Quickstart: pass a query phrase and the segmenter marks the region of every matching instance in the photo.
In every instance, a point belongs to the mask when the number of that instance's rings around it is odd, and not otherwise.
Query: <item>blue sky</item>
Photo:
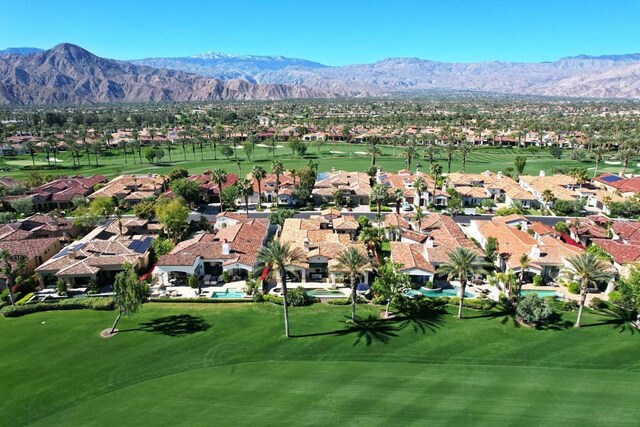
[[[306,1],[251,1],[87,0],[0,0],[0,48],[29,46],[47,48],[62,42],[75,43],[101,56],[120,59],[168,56],[182,56],[213,50],[231,53],[272,55],[277,54],[314,60],[331,65],[372,62],[389,57],[413,57],[454,62],[469,62],[494,60],[534,62],[581,54],[615,54],[640,52],[640,33],[637,26],[640,15],[640,0],[476,0],[428,0],[352,1],[348,0]]]

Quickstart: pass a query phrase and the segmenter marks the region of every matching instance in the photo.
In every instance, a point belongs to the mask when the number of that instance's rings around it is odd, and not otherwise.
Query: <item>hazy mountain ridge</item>
[[[60,44],[52,49],[24,56],[10,55],[0,57],[0,104],[83,104],[103,102],[147,102],[234,99],[271,99],[329,97],[335,95],[329,91],[277,84],[255,84],[241,80],[218,80],[180,71],[135,65],[127,62],[100,58],[77,46],[70,44]]]
[[[30,47],[9,47],[0,51],[0,56],[7,55],[29,55],[34,53],[38,53],[43,51],[43,49],[36,48]]]
[[[614,69],[626,70],[628,65],[640,62],[640,54],[591,56],[585,55],[562,58],[554,62],[525,63],[496,61],[472,63],[449,63],[413,58],[389,58],[370,64],[358,64],[342,66],[307,65],[300,63],[293,65],[266,66],[265,63],[252,61],[248,64],[242,55],[221,54],[217,52],[209,56],[217,58],[212,62],[195,59],[191,57],[143,60],[147,65],[182,70],[223,79],[240,78],[257,83],[300,85],[348,94],[354,96],[389,94],[400,92],[428,90],[465,90],[517,94],[548,95],[554,96],[635,98],[639,96],[634,89],[636,77],[632,74],[617,73],[615,79],[606,76]]]

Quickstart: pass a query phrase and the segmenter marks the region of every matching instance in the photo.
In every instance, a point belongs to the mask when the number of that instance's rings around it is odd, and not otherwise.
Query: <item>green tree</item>
[[[150,164],[151,164],[154,162],[157,153],[155,148],[151,147],[150,147],[145,150],[145,157]]]
[[[462,319],[462,311],[464,296],[469,276],[483,274],[487,273],[485,269],[486,262],[479,260],[476,252],[468,248],[463,247],[459,247],[447,253],[447,257],[448,261],[440,266],[437,270],[437,274],[442,274],[447,276],[448,280],[457,279],[460,283],[460,293],[458,314],[458,318]]]
[[[540,322],[547,319],[553,315],[553,309],[549,301],[543,298],[539,298],[537,294],[534,293],[530,293],[519,301],[516,311],[516,316],[529,325],[536,325]]]
[[[245,210],[248,216],[249,212],[249,199],[253,194],[253,183],[249,179],[243,178],[236,183],[238,196],[243,198],[245,202]]]
[[[0,258],[3,264],[2,267],[2,273],[6,278],[6,286],[9,294],[11,305],[15,307],[15,299],[13,293],[13,285],[14,287],[16,277],[14,265],[11,261],[11,257],[9,253],[5,250],[0,250]]]
[[[271,212],[269,216],[269,223],[277,225],[281,227],[285,224],[284,223],[287,218],[291,218],[295,215],[295,211],[290,209],[283,209],[279,208],[281,209],[276,209]]]
[[[236,210],[236,200],[239,196],[238,189],[238,185],[231,185],[223,188],[221,196],[221,201],[227,209]]]
[[[118,314],[109,334],[114,334],[118,323],[122,316],[126,316],[131,315],[138,311],[145,297],[145,289],[143,284],[139,283],[137,274],[131,264],[125,264],[122,271],[116,274],[113,289],[113,297]]]
[[[22,198],[13,200],[9,203],[11,207],[17,214],[27,216],[34,214],[34,205],[33,200],[30,196]]]
[[[223,212],[224,210],[224,204],[222,198],[222,186],[227,182],[228,174],[224,169],[220,168],[213,170],[211,175],[211,179],[218,187],[218,192],[220,203],[220,211]]]
[[[248,161],[250,161],[253,153],[254,148],[254,144],[252,142],[248,141],[247,141],[242,144],[242,146],[243,150],[246,156]]]
[[[271,168],[271,172],[276,175],[276,186],[275,188],[276,198],[280,188],[280,177],[284,172],[284,167],[282,162],[280,161],[273,161],[272,164]]]
[[[224,145],[221,150],[221,154],[227,158],[228,161],[232,155],[233,156],[235,152],[232,147],[228,145]]]
[[[497,259],[498,253],[498,240],[494,237],[489,237],[486,242],[485,247],[485,256],[486,260],[492,264],[494,264]]]
[[[382,152],[380,148],[376,145],[374,143],[370,143],[367,148],[366,153],[367,151],[367,155],[371,157],[371,165],[374,166],[376,165],[376,161],[378,157],[382,156]]]
[[[389,309],[395,299],[402,296],[407,290],[411,288],[411,282],[409,276],[406,274],[401,272],[402,264],[392,262],[388,259],[377,268],[377,276],[373,282],[372,289],[376,294],[384,297],[387,301],[385,312],[387,317],[389,316]]]
[[[599,282],[608,280],[612,277],[609,271],[610,266],[604,262],[595,254],[588,252],[583,252],[565,260],[568,262],[567,272],[570,277],[580,282],[580,295],[578,316],[574,327],[581,327],[581,319],[590,284],[596,284]]]
[[[186,222],[189,214],[189,210],[184,201],[178,197],[172,198],[160,197],[156,203],[155,210],[156,217],[164,226],[166,233],[175,244],[187,225]]]
[[[268,268],[276,275],[280,277],[281,284],[283,295],[283,301],[285,328],[285,336],[289,338],[290,332],[288,306],[287,272],[295,272],[294,264],[298,264],[306,262],[307,260],[303,252],[298,248],[293,248],[287,243],[282,243],[277,240],[273,240],[259,250],[257,257],[258,262],[263,266]]]
[[[380,184],[376,184],[371,188],[370,199],[376,203],[377,216],[381,216],[381,207],[384,202],[386,202],[388,196],[386,187]]]
[[[186,178],[181,178],[171,182],[170,187],[171,191],[176,195],[183,198],[189,205],[191,207],[192,207],[201,200],[201,192],[200,183],[197,181],[190,180]]]
[[[358,280],[357,280],[361,273],[363,271],[370,265],[370,261],[367,255],[357,248],[352,246],[340,252],[336,257],[337,265],[335,266],[335,270],[343,273],[350,277],[351,295],[351,303],[352,307],[351,314],[351,320],[355,323],[356,317],[357,287]]]
[[[514,160],[514,165],[518,174],[518,175],[522,175],[524,171],[527,162],[527,158],[524,156],[516,156]]]
[[[258,187],[258,209],[262,211],[262,185],[261,187],[262,182],[266,177],[267,174],[265,169],[261,166],[255,164],[251,170],[251,174],[253,178],[257,183]]]

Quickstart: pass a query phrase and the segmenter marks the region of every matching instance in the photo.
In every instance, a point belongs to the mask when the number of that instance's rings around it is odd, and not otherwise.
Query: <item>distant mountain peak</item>
[[[43,49],[31,47],[10,47],[3,50],[0,50],[0,56],[12,54],[13,55],[28,55],[41,52],[43,51]]]

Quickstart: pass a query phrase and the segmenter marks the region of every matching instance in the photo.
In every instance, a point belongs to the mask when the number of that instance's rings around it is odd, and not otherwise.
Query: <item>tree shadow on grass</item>
[[[406,304],[402,307],[398,308],[395,317],[389,320],[396,324],[397,329],[402,330],[408,327],[412,327],[415,334],[421,331],[422,335],[428,332],[436,332],[441,326],[443,322],[442,317],[446,312],[444,306],[439,307],[427,306],[417,303],[415,304]]]
[[[140,324],[138,329],[133,329],[145,332],[150,332],[173,337],[178,337],[206,331],[211,327],[204,319],[186,314],[182,314],[178,315],[173,315],[157,318]]]
[[[604,317],[602,321],[594,323],[580,325],[584,328],[610,325],[620,333],[627,332],[633,335],[640,331],[630,323],[634,320],[631,312],[622,308],[614,306],[610,306],[606,308],[598,310],[595,313]]]
[[[384,344],[388,343],[390,339],[398,336],[398,327],[391,322],[377,318],[370,314],[367,318],[358,318],[345,328],[332,331],[313,333],[307,334],[291,335],[292,338],[299,338],[325,336],[343,336],[352,334],[356,336],[354,346],[364,342],[367,346],[371,346],[375,342],[380,342]],[[347,321],[351,323],[350,318],[347,317]]]

